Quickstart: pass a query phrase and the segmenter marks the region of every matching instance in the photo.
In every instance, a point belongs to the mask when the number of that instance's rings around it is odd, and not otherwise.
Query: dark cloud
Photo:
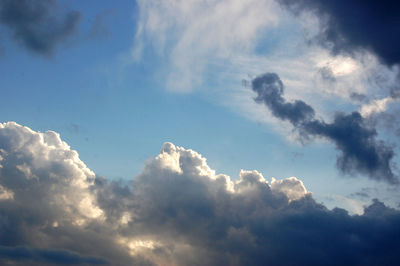
[[[301,182],[296,178],[274,181],[269,185],[258,171],[242,171],[239,180],[233,181],[222,175],[215,175],[205,163],[205,159],[195,152],[167,143],[159,156],[148,162],[142,173],[133,180],[130,194],[123,188],[117,201],[131,202],[129,210],[137,216],[125,226],[124,235],[128,238],[138,232],[148,240],[158,242],[152,253],[172,264],[185,265],[313,265],[321,264],[334,265],[365,265],[396,264],[400,259],[397,253],[400,249],[395,236],[399,236],[400,213],[376,201],[367,208],[364,215],[351,216],[343,209],[328,210],[322,205],[315,202],[310,194],[306,192]],[[113,210],[113,217],[119,217]],[[377,243],[383,246],[376,247]]]
[[[140,174],[136,176],[130,184],[109,181],[94,174],[55,132],[39,133],[13,123],[0,124],[0,263],[14,265],[47,265],[74,264],[93,265],[107,262],[112,265],[400,265],[400,212],[376,200],[366,208],[364,215],[350,215],[343,209],[330,210],[316,202],[300,180],[294,177],[282,180],[273,180],[269,183],[258,171],[241,171],[239,180],[234,180],[209,168],[204,157],[196,152],[166,142],[158,156],[148,160]]]
[[[259,103],[263,103],[268,106],[273,114],[277,117],[284,120],[289,120],[292,124],[296,125],[299,123],[309,119],[314,116],[314,110],[308,105],[302,101],[297,100],[292,103],[287,103],[283,97],[282,98],[284,87],[282,82],[279,78],[277,74],[273,73],[267,73],[260,77],[255,78],[252,82],[252,87],[258,94],[254,101]]]
[[[336,82],[336,78],[332,71],[333,70],[329,67],[326,66],[319,69],[319,73],[322,79],[327,82],[332,83]]]
[[[364,94],[362,94],[354,92],[350,94],[350,98],[353,100],[360,102],[363,102],[367,100],[369,98]]]
[[[44,249],[30,248],[25,246],[11,247],[4,246],[0,246],[0,261],[3,261],[3,263],[14,262],[21,262],[21,265],[26,265],[27,263],[36,265],[37,264],[43,265],[44,264],[71,265],[100,265],[109,264],[103,259],[94,257],[90,257],[80,256],[79,254],[63,250],[48,250]]]
[[[372,179],[386,181],[390,183],[397,183],[397,179],[392,170],[392,160],[395,153],[391,147],[386,146],[383,142],[376,139],[377,135],[376,130],[369,125],[357,111],[350,114],[337,113],[332,123],[328,123],[314,118],[314,112],[313,108],[302,101],[297,100],[293,103],[288,102],[282,97],[284,85],[276,73],[267,73],[254,79],[252,83],[252,88],[257,94],[255,101],[259,103],[264,103],[271,111],[274,116],[284,120],[290,121],[301,134],[305,138],[318,136],[332,141],[340,152],[340,154],[337,159],[337,166],[342,172],[350,174],[360,173],[368,176]]]
[[[387,1],[369,1],[357,0],[353,1],[297,0],[278,0],[278,2],[287,7],[296,14],[303,11],[310,11],[316,14],[320,18],[321,26],[321,31],[319,37],[320,42],[330,48],[334,54],[343,53],[352,53],[357,50],[362,49],[369,50],[378,56],[384,64],[391,65],[400,63],[400,53],[398,53],[398,47],[400,47],[400,22],[399,17],[400,9],[400,5],[398,1],[391,0]]]
[[[68,11],[58,12],[57,1],[53,0],[0,0],[0,23],[7,27],[13,33],[13,38],[26,48],[34,52],[45,55],[51,55],[56,47],[75,32],[81,16],[78,11]]]
[[[366,188],[361,188],[360,191],[356,192],[350,194],[349,197],[353,198],[368,199],[373,198],[372,195],[377,193],[377,189],[376,188],[372,188],[364,187]]]

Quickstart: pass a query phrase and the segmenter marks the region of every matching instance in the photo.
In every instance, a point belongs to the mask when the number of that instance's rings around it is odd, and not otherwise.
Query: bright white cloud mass
[[[0,124],[0,149],[1,153],[0,174],[0,251],[2,263],[16,265],[78,264],[89,265],[102,264],[125,265],[251,265],[334,264],[338,262],[355,265],[361,264],[386,265],[399,263],[399,246],[397,242],[400,232],[397,225],[400,220],[400,212],[390,208],[376,200],[364,210],[362,215],[349,215],[343,208],[330,210],[315,201],[299,179],[294,177],[268,182],[259,171],[241,171],[239,180],[233,180],[225,174],[217,174],[208,166],[205,158],[195,151],[165,143],[159,155],[147,161],[142,171],[127,185],[109,181],[94,174],[79,158],[77,152],[73,150],[53,131],[37,132],[13,122]]]

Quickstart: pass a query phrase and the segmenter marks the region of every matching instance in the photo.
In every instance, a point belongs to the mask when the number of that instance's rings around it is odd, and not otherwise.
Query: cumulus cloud
[[[376,139],[377,133],[375,129],[370,127],[358,112],[354,112],[350,114],[337,113],[334,118],[333,122],[329,123],[316,119],[314,109],[303,101],[297,100],[293,102],[287,102],[283,97],[284,86],[278,75],[274,73],[267,73],[255,78],[252,82],[252,89],[257,93],[256,102],[265,104],[271,111],[274,116],[284,120],[288,120],[301,133],[303,137],[318,136],[325,138],[333,142],[341,153],[337,159],[337,166],[342,172],[352,174],[356,172],[367,175],[371,178],[377,180],[383,180],[392,183],[397,183],[397,179],[392,170],[392,160],[395,153],[391,147],[386,146],[383,142]]]
[[[0,3],[0,23],[9,29],[12,33],[15,40],[28,50],[44,55],[48,55],[52,54],[57,46],[68,38],[75,32],[81,16],[78,11],[73,11],[57,12],[57,1],[53,0],[2,0]]]
[[[217,173],[209,167],[205,158],[195,151],[165,143],[159,155],[147,161],[143,169],[129,185],[113,182],[94,175],[56,132],[49,131],[45,133],[36,132],[15,123],[5,123],[0,125],[0,146],[1,152],[0,185],[15,196],[0,201],[0,262],[4,264],[23,265],[62,264],[157,265],[276,265],[345,264],[394,265],[400,262],[398,239],[399,235],[400,212],[387,207],[381,202],[375,201],[364,210],[364,214],[351,216],[343,209],[330,210],[315,201],[300,180],[294,177],[282,180],[274,179],[269,183],[259,171],[241,171],[239,179],[233,180],[227,175]]]

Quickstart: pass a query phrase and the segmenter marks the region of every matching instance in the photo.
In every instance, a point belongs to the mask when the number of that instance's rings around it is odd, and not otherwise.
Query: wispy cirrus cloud
[[[299,12],[295,15],[288,11],[287,5],[282,5],[281,1],[270,0],[250,2],[227,0],[213,1],[138,1],[139,13],[138,27],[134,38],[133,57],[137,60],[146,60],[146,56],[155,54],[159,61],[158,70],[165,79],[163,83],[168,90],[176,92],[199,92],[217,104],[221,104],[247,118],[261,122],[276,125],[278,121],[268,116],[251,101],[252,96],[246,88],[241,87],[241,79],[251,79],[267,70],[279,74],[286,85],[286,98],[306,101],[311,104],[319,115],[327,119],[338,104],[347,106],[355,111],[360,109],[360,105],[379,100],[385,93],[389,94],[396,81],[396,69],[387,67],[379,55],[370,49],[357,49],[361,46],[354,45],[351,53],[332,53],[330,47],[317,42],[310,41],[321,35],[323,23],[322,12]],[[366,102],[359,103],[352,95],[365,95]],[[311,7],[303,10],[314,11]]]

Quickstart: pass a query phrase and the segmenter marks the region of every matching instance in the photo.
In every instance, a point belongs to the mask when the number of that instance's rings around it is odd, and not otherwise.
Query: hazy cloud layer
[[[40,54],[49,55],[55,50],[57,46],[68,38],[75,32],[81,16],[78,11],[66,11],[59,7],[56,0],[2,0],[0,3],[0,23],[8,28],[11,32],[14,39],[27,49]]]
[[[287,102],[283,97],[284,86],[278,75],[274,73],[267,73],[256,78],[252,82],[252,89],[257,93],[256,102],[265,104],[271,111],[274,116],[284,120],[288,120],[304,137],[308,138],[318,136],[325,138],[333,142],[340,153],[337,159],[337,166],[342,172],[351,174],[360,173],[369,176],[371,179],[382,180],[392,183],[397,183],[397,179],[392,170],[392,159],[394,155],[394,150],[390,147],[386,146],[383,142],[376,139],[377,133],[375,129],[368,126],[365,120],[357,111],[350,114],[337,113],[334,118],[333,122],[327,123],[314,117],[315,113],[313,108],[302,101]]]
[[[303,11],[310,11],[316,14],[320,18],[321,28],[319,38],[321,42],[331,49],[334,54],[345,52],[346,53],[352,53],[360,49],[371,51],[379,57],[383,63],[390,65],[398,64],[400,61],[400,55],[397,50],[400,45],[400,23],[398,18],[400,11],[400,4],[396,1],[365,1],[361,0],[351,1],[298,0],[279,0],[277,1],[296,13]]]
[[[0,198],[0,260],[1,264],[26,265],[78,264],[83,265],[103,264],[116,265],[307,265],[315,264],[334,265],[395,265],[400,263],[400,246],[397,242],[400,236],[400,212],[387,207],[377,200],[365,209],[364,214],[351,216],[343,209],[329,210],[315,201],[299,179],[293,177],[282,180],[272,180],[270,185],[258,171],[241,171],[239,180],[234,180],[209,168],[205,159],[195,151],[165,143],[159,155],[147,162],[142,171],[128,186],[96,177],[60,137],[54,132],[39,133],[14,123],[0,124],[0,186],[14,196]]]

